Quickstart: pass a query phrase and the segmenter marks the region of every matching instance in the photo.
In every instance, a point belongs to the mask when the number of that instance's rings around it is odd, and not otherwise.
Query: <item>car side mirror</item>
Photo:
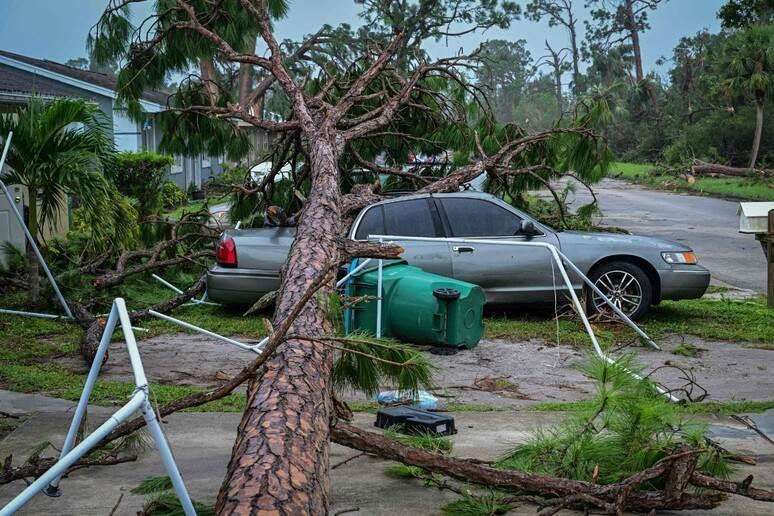
[[[522,220],[520,227],[520,233],[527,235],[536,235],[537,231],[533,222],[529,220]]]

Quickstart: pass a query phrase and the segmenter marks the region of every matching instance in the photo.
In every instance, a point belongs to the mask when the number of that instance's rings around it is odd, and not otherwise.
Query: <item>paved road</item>
[[[594,187],[603,213],[602,224],[622,227],[635,233],[654,236],[684,243],[695,250],[701,263],[712,272],[713,278],[736,287],[764,292],[766,283],[766,262],[760,245],[752,236],[738,233],[737,202],[702,197],[649,190],[620,180],[606,179]],[[577,191],[577,197],[570,205],[575,208],[590,201],[590,194],[581,186]]]

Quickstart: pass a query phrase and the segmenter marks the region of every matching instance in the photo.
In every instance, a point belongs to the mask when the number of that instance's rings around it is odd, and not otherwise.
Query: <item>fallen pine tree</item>
[[[730,166],[705,162],[698,159],[694,160],[690,170],[693,175],[719,175],[736,177],[757,178],[770,178],[774,177],[774,170],[767,169],[747,168],[732,167]]]
[[[603,105],[580,105],[566,126],[532,135],[513,125],[497,126],[477,88],[467,83],[463,72],[475,64],[475,54],[430,60],[420,47],[423,40],[440,37],[458,23],[471,24],[471,30],[503,26],[514,16],[515,4],[470,1],[423,4],[423,11],[410,19],[423,21],[390,27],[368,40],[317,33],[288,53],[275,36],[271,18],[282,15],[275,2],[261,0],[185,1],[158,3],[146,23],[132,24],[129,2],[112,0],[94,30],[95,55],[126,63],[117,78],[123,100],[136,105],[144,87],[159,87],[168,72],[188,65],[200,68],[199,78],[183,81],[169,104],[180,138],[193,134],[185,143],[185,152],[204,152],[202,127],[229,126],[221,141],[234,136],[235,119],[276,134],[288,133],[303,144],[306,190],[292,245],[281,278],[272,325],[274,329],[263,354],[229,382],[212,391],[192,395],[159,408],[161,416],[223,397],[247,381],[247,402],[215,509],[219,513],[326,514],[329,507],[329,446],[332,439],[369,449],[386,457],[398,457],[481,483],[533,489],[536,494],[555,499],[559,488],[561,503],[606,510],[709,507],[721,502],[718,495],[692,495],[685,492],[695,467],[694,450],[683,450],[614,487],[595,487],[566,479],[526,473],[497,474],[490,468],[465,460],[413,454],[413,448],[386,443],[380,435],[357,431],[339,420],[333,374],[337,353],[354,353],[343,337],[333,335],[329,300],[334,288],[335,268],[357,256],[375,256],[383,247],[372,243],[353,253],[340,240],[353,213],[382,195],[380,189],[368,184],[342,193],[342,185],[351,185],[353,156],[347,147],[355,147],[359,166],[378,171],[375,161],[381,151],[417,147],[434,155],[456,150],[454,166],[443,169],[445,176],[420,188],[426,192],[453,192],[485,172],[522,189],[573,170],[583,178],[602,177],[611,154],[593,130]],[[261,70],[258,84],[233,98],[214,72],[215,62],[243,70]],[[268,90],[288,101],[291,113],[283,120],[265,120],[255,106]],[[635,488],[650,477],[664,479],[664,489],[641,491]],[[109,439],[137,430],[143,420],[134,420],[118,428]],[[262,39],[268,51],[256,55],[253,35]],[[374,348],[368,355],[377,363],[385,363]],[[392,361],[392,367],[411,367],[413,363]],[[331,54],[339,58],[317,64]],[[142,257],[163,262],[160,255]]]

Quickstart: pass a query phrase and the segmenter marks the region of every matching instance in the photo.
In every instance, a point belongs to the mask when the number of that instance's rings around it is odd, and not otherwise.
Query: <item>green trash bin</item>
[[[483,335],[483,308],[485,297],[483,290],[477,285],[426,272],[419,268],[407,265],[405,261],[384,261],[383,270],[382,336],[395,338],[406,342],[438,346],[475,347]],[[369,267],[352,277],[348,294],[355,297],[366,296],[372,298],[359,303],[350,309],[350,328],[376,334],[377,293],[378,267],[375,262],[373,267]]]

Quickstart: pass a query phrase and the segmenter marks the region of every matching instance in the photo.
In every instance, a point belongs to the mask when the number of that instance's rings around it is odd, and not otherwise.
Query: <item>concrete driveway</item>
[[[765,292],[766,278],[766,262],[760,245],[752,236],[738,233],[737,202],[712,198],[650,190],[621,180],[605,179],[594,187],[603,214],[602,225],[622,227],[635,233],[658,237],[683,243],[695,249],[701,263],[710,270],[714,279],[738,288]],[[583,186],[578,185],[576,196],[570,195],[571,208],[576,208],[591,201],[591,196]]]

